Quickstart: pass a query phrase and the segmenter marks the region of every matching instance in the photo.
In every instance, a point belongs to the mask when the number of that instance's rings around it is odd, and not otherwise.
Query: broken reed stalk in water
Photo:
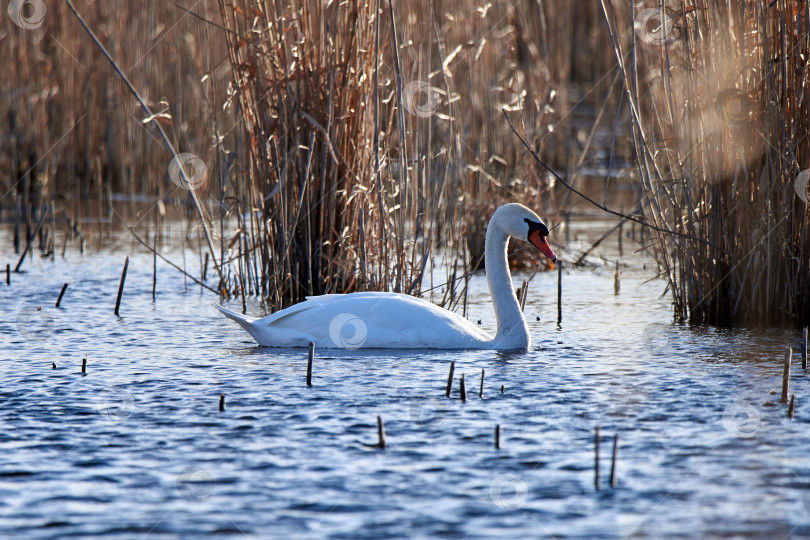
[[[119,316],[119,310],[123,292],[129,261],[129,257],[127,255],[125,262],[122,272],[114,311],[115,316]]]
[[[225,396],[223,392],[219,397],[219,411],[221,412],[225,410]]]
[[[792,419],[794,415],[795,397],[795,394],[792,394],[787,415],[788,419]]]
[[[523,280],[522,284],[517,293],[519,303],[521,311],[525,311],[525,305],[527,296],[528,288],[528,280]]]
[[[792,348],[788,347],[787,346],[785,355],[783,375],[782,384],[782,392],[780,402],[787,404],[788,402],[789,389],[790,369],[790,365],[792,357]]]
[[[500,449],[500,428],[499,424],[496,424],[495,429],[495,449]]]
[[[601,488],[601,484],[599,462],[600,429],[601,428],[597,425],[595,429],[594,439],[595,449],[594,474],[594,480],[595,488],[598,492]]]
[[[615,435],[613,448],[611,468],[611,477],[610,481],[611,487],[616,487],[617,483],[617,460],[619,440],[619,435],[618,431]]]
[[[484,378],[485,377],[484,368],[482,368],[481,373],[481,378],[479,392],[479,398],[483,398]]]
[[[55,308],[59,308],[63,297],[65,293],[68,286],[68,283],[64,283],[57,300],[55,304]]]
[[[157,252],[156,248],[157,238],[157,233],[154,234],[153,241],[153,269],[152,292],[152,300],[154,304],[156,294],[156,268]]]
[[[462,402],[466,402],[466,390],[465,379],[465,375],[462,373],[460,380],[460,398]]]
[[[308,387],[312,387],[312,369],[314,354],[314,350],[315,346],[314,342],[310,342],[308,349],[308,357],[307,368],[306,383]]]
[[[377,446],[382,449],[385,449],[386,447],[385,433],[383,420],[381,418],[378,414],[377,418],[378,438],[378,442]]]
[[[455,362],[451,361],[446,387],[446,397],[450,397],[452,390],[452,385],[454,372],[454,368]]]
[[[558,261],[558,277],[557,284],[558,292],[557,296],[558,318],[557,323],[560,327],[562,319],[562,306],[561,302],[562,292],[562,261]]]
[[[10,285],[10,274],[11,276],[10,264],[7,264],[6,267],[6,283],[9,287]]]
[[[614,279],[614,294],[619,296],[621,287],[620,278],[619,262],[620,261],[616,260],[616,265]]]
[[[81,374],[82,376],[86,376],[87,358],[87,356],[85,356],[82,360]]]

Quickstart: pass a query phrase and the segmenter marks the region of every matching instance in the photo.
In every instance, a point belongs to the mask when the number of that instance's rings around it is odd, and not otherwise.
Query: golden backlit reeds
[[[648,222],[676,234],[652,231],[652,245],[670,289],[677,319],[711,324],[805,322],[810,319],[810,209],[794,188],[798,174],[810,166],[810,103],[807,96],[810,13],[806,5],[783,1],[759,2],[670,0],[663,2],[632,3],[619,0],[601,0],[625,86],[642,186],[642,213]]]
[[[197,189],[202,203],[202,219],[213,229],[223,276],[215,286],[224,296],[261,297],[272,311],[311,294],[376,289],[430,295],[434,301],[451,307],[464,302],[469,271],[480,268],[485,227],[492,211],[502,202],[519,201],[547,215],[559,205],[547,176],[526,156],[500,115],[507,109],[534,148],[560,169],[576,170],[585,152],[571,151],[570,102],[601,103],[610,87],[594,83],[613,61],[598,6],[584,0],[494,1],[484,3],[369,0],[360,2],[240,0],[186,5],[172,2],[143,5],[121,0],[100,3],[76,0],[75,6],[156,115],[149,120],[61,1],[50,5],[42,27],[25,30],[4,17],[7,75],[0,84],[0,112],[9,124],[0,156],[0,191],[4,207],[18,206],[32,229],[42,217],[41,208],[55,200],[55,215],[72,223],[92,213],[102,224],[116,219],[111,200],[124,195],[133,218],[158,226],[165,204],[188,203],[188,191],[169,178],[170,153],[154,134],[159,122],[178,151],[197,155],[209,172]],[[189,234],[200,218],[189,210]],[[139,206],[136,195],[153,202]]]
[[[548,55],[551,27],[575,18],[566,7],[548,21],[543,9],[530,3],[513,6],[500,1],[474,11],[465,3],[446,5],[440,13],[432,2],[275,2],[244,0],[233,3],[220,2],[235,80],[230,106],[239,111],[250,151],[249,165],[240,171],[234,203],[240,234],[232,240],[232,261],[238,261],[239,291],[262,294],[274,309],[307,295],[358,290],[393,290],[418,295],[428,276],[446,284],[434,300],[451,307],[465,297],[467,271],[481,266],[485,225],[493,209],[508,199],[547,209],[550,186],[524,158],[500,115],[502,110],[515,111],[535,146],[562,158],[566,135],[550,128],[567,112],[567,97],[560,97],[557,83],[570,72],[571,32],[560,37],[568,54]],[[438,254],[447,273],[444,277],[432,275]]]

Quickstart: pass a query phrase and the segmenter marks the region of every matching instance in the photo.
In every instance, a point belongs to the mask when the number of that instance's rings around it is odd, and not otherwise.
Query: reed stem
[[[129,262],[129,258],[127,255],[125,262],[122,272],[119,285],[115,306],[114,312],[115,316],[119,316],[119,310],[122,298],[123,291],[127,272]]]

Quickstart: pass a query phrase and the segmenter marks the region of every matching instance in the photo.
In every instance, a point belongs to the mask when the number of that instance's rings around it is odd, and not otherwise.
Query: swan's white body
[[[493,215],[486,232],[485,255],[486,274],[497,321],[497,334],[492,337],[461,316],[421,299],[403,294],[380,292],[337,294],[308,297],[305,301],[260,319],[242,315],[217,305],[219,310],[247,330],[260,345],[272,347],[306,347],[312,341],[317,348],[405,348],[428,349],[528,349],[531,343],[530,333],[513,288],[507,260],[507,244],[510,236],[528,240],[554,261],[555,256],[545,239],[549,231],[535,213],[520,204],[509,204],[499,208]]]

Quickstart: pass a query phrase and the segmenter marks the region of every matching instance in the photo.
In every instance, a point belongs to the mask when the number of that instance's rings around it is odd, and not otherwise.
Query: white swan
[[[497,333],[493,338],[463,317],[424,300],[404,294],[381,292],[366,292],[308,297],[305,301],[259,319],[238,314],[219,305],[214,305],[225,315],[239,323],[261,345],[271,347],[306,347],[311,341],[319,348],[504,349],[528,349],[531,342],[529,330],[513,288],[507,260],[507,245],[510,236],[529,241],[554,262],[556,256],[546,240],[549,230],[536,214],[522,205],[513,203],[502,206],[495,211],[487,228],[485,246],[485,270],[497,322]]]

